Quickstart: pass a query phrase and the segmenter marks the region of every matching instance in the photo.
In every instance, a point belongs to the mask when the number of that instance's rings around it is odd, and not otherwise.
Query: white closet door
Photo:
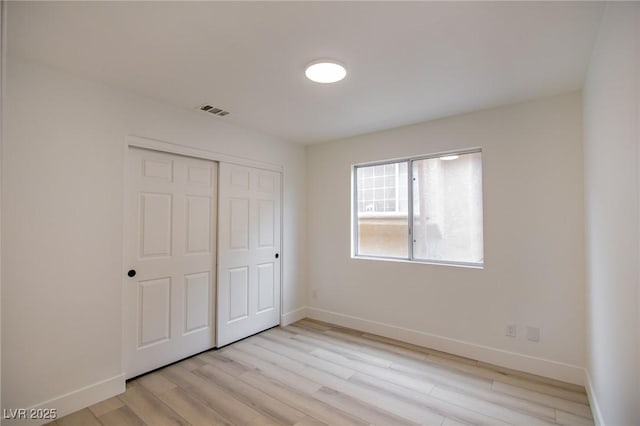
[[[135,148],[129,148],[127,161],[125,235],[125,264],[129,270],[125,271],[124,294],[124,363],[127,379],[215,346],[216,212],[217,164],[209,161]]]
[[[220,163],[219,210],[219,260],[217,322],[217,346],[219,347],[279,324],[280,320],[280,300],[281,282],[280,275],[281,177],[280,173],[224,163]]]

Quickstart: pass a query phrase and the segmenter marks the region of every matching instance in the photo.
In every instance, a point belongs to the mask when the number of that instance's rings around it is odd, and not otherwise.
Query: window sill
[[[382,261],[402,263],[406,263],[428,265],[451,267],[457,267],[471,269],[477,269],[481,270],[484,269],[484,263],[451,262],[445,261],[421,260],[412,260],[400,258],[370,256],[356,255],[352,255],[351,259],[357,260],[372,261]]]

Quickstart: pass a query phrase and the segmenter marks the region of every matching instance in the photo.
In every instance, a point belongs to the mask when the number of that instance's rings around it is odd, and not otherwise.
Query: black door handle
[[[128,277],[132,278],[135,277],[136,273],[137,272],[133,269],[130,269],[127,274],[128,276]]]
[[[275,255],[276,260],[277,259],[279,258],[279,254],[277,252]]]

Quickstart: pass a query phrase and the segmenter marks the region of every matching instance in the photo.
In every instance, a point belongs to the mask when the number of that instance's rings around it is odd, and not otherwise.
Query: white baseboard
[[[27,414],[30,410],[47,409],[57,409],[57,418],[59,418],[124,392],[125,390],[125,375],[121,374],[87,386],[49,400],[35,405],[26,409]],[[13,425],[26,425],[35,426],[45,424],[52,420],[24,419],[19,419],[11,420],[5,419],[5,423]]]
[[[490,347],[415,330],[374,321],[312,307],[306,307],[307,317],[399,340],[474,359],[508,368],[543,376],[580,385],[584,385],[585,376],[583,367],[573,365]]]
[[[292,311],[281,315],[281,326],[286,326],[307,317],[306,306],[303,306]]]
[[[593,417],[596,426],[605,426],[605,425],[595,392],[591,378],[588,369],[585,368],[585,386],[587,393]]]

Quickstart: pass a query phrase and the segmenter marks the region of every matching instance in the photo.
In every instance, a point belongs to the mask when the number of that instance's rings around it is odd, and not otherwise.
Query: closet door
[[[281,244],[281,176],[278,172],[220,163],[219,205],[219,258],[217,320],[217,346],[219,347],[279,324],[280,320],[281,264],[280,254]]]
[[[217,179],[217,163],[209,161],[131,147],[128,152],[126,186],[125,245],[124,318],[124,360],[126,377],[130,378],[205,350],[215,346],[215,314]]]

